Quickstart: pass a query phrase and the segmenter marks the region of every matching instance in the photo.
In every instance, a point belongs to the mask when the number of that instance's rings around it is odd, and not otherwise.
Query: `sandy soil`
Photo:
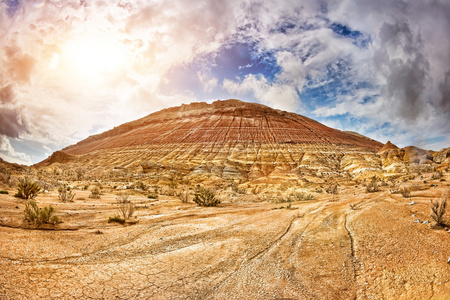
[[[236,299],[450,299],[450,233],[448,229],[437,229],[421,222],[429,220],[429,198],[440,194],[444,186],[413,192],[411,199],[405,199],[400,195],[392,195],[386,190],[368,195],[362,188],[348,187],[339,196],[339,202],[330,202],[330,195],[321,195],[317,200],[292,203],[292,209],[279,209],[283,204],[269,203],[222,203],[218,207],[204,208],[191,204],[182,204],[177,198],[161,196],[156,202],[137,195],[130,198],[138,206],[136,224],[122,225],[106,221],[117,212],[114,194],[105,194],[100,200],[89,199],[87,192],[77,191],[77,200],[72,203],[59,203],[55,194],[37,197],[39,206],[52,204],[64,221],[53,230],[21,229],[25,202],[8,195],[0,195],[0,299]],[[408,205],[414,199],[415,205]]]

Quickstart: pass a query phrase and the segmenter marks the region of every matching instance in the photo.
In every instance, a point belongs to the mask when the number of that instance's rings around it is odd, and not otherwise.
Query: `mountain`
[[[56,163],[64,164],[73,163],[101,173],[126,169],[133,172],[156,173],[174,173],[184,176],[216,177],[226,179],[254,180],[265,177],[297,180],[302,172],[333,172],[342,168],[353,171],[359,168],[351,161],[358,160],[366,161],[365,157],[372,157],[382,148],[383,144],[355,133],[341,131],[331,128],[311,119],[294,113],[273,109],[264,105],[236,100],[216,101],[211,104],[197,103],[164,109],[137,120],[122,125],[100,134],[92,136],[60,151],[37,165],[42,166],[49,166]],[[368,160],[363,168],[374,167]]]
[[[113,177],[120,173],[145,174],[156,177],[179,177],[191,180],[215,179],[260,182],[279,180],[302,181],[308,176],[318,177],[331,174],[353,178],[357,177],[382,176],[386,173],[396,173],[407,172],[412,167],[428,168],[436,163],[436,158],[442,163],[448,162],[447,152],[442,154],[413,147],[399,148],[390,142],[384,144],[353,132],[345,132],[331,128],[309,118],[294,113],[273,109],[264,105],[236,100],[216,101],[211,104],[197,103],[164,109],[137,120],[121,125],[103,133],[95,135],[54,153],[37,166],[54,168],[63,165],[67,168],[75,168],[82,167],[99,176]]]

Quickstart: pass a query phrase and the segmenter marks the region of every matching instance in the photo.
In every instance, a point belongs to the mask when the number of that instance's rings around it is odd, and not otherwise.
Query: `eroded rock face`
[[[330,128],[316,121],[297,114],[273,109],[263,105],[233,100],[212,102],[212,104],[198,103],[165,109],[135,121],[124,124],[101,134],[90,137],[65,149],[57,155],[66,162],[77,156],[77,162],[91,169],[107,171],[116,167],[141,170],[145,173],[170,172],[184,176],[197,177],[213,176],[225,179],[255,180],[264,177],[278,179],[301,178],[304,173],[314,173],[345,172],[355,175],[367,172],[381,172],[393,164],[413,160],[427,160],[431,154],[418,148],[400,149],[389,143],[385,145],[355,133],[345,132]],[[48,165],[55,161],[54,155],[39,165]]]

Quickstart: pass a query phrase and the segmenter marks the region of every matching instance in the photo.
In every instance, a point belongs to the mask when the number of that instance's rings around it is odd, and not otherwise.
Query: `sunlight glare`
[[[94,35],[87,35],[73,40],[66,44],[65,48],[62,52],[69,65],[81,75],[88,77],[110,74],[118,71],[125,62],[125,52],[124,45],[110,35],[102,34],[98,34]]]

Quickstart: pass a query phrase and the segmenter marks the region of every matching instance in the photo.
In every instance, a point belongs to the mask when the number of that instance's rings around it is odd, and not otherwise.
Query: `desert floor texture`
[[[446,185],[413,192],[409,200],[385,190],[368,194],[362,186],[348,186],[342,189],[338,198],[325,194],[317,194],[315,200],[294,202],[289,209],[282,203],[245,201],[245,198],[231,201],[224,199],[219,206],[207,208],[191,203],[183,203],[176,197],[167,196],[151,199],[135,194],[130,198],[138,208],[133,221],[124,225],[106,222],[117,210],[114,193],[106,193],[99,199],[89,199],[89,191],[77,191],[76,201],[69,203],[58,202],[57,193],[39,195],[36,200],[40,206],[51,204],[63,219],[63,223],[53,227],[36,229],[23,227],[23,210],[25,201],[13,197],[14,189],[7,195],[0,195],[0,299],[282,299],[450,299],[450,230],[446,228],[434,228],[429,213],[429,198],[440,196]]]

